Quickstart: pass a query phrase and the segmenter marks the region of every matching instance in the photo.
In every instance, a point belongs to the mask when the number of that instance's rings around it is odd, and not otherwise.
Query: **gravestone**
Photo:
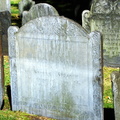
[[[112,83],[113,88],[114,100],[114,106],[115,116],[115,120],[120,120],[120,72],[114,71],[113,73],[112,71],[111,78],[112,81],[113,85]]]
[[[27,11],[36,3],[34,1],[30,0],[21,0],[18,5],[19,11],[21,16],[23,12],[24,11],[28,10]]]
[[[2,54],[4,55],[8,55],[8,32],[7,31],[9,27],[11,24],[11,15],[9,11],[2,11],[4,12],[0,12],[0,36],[1,40],[0,38],[1,41],[0,48],[2,48]]]
[[[58,16],[59,15],[56,9],[52,6],[48,4],[44,3],[39,3],[41,4],[37,4],[33,5],[29,11],[24,11],[22,15],[22,25],[23,25],[29,21],[39,17],[46,16]]]
[[[10,4],[10,0],[0,0],[0,12],[5,11],[10,11],[8,12],[12,11],[9,9],[11,8]]]
[[[103,52],[104,64],[105,66],[118,67],[120,66],[120,32],[119,25],[120,27],[120,0],[94,0],[92,4],[91,9],[90,11],[84,11],[83,14],[83,26],[88,32],[93,31],[98,31],[102,33],[103,43]]]
[[[101,62],[101,53],[102,55],[101,46],[101,40],[100,33],[94,32],[87,34],[85,30],[81,26],[75,22],[66,18],[58,16],[46,16],[37,18],[27,23],[20,28],[16,27],[10,27],[8,32],[9,34],[9,52],[10,60],[11,82],[12,104],[12,109],[15,111],[23,111],[25,112],[44,116],[61,120],[103,120],[102,95],[102,76],[101,71],[102,67]]]
[[[3,103],[4,95],[4,74],[3,70],[4,72],[3,63],[3,55],[8,55],[8,36],[7,32],[8,28],[11,24],[11,20],[10,9],[10,0],[0,0],[0,109]]]

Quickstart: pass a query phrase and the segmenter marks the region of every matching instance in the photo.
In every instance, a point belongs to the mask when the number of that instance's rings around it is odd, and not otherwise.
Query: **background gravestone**
[[[11,24],[11,20],[10,9],[10,0],[0,0],[0,109],[3,103],[4,91],[4,80],[3,75],[4,77],[3,72],[3,55],[8,55],[8,37],[7,32],[8,28]]]
[[[113,84],[113,88],[114,100],[114,104],[115,116],[115,120],[120,120],[120,72],[114,71],[113,73],[112,71],[111,78]]]
[[[11,9],[10,11],[11,7],[10,4],[10,0],[0,0],[0,12],[3,11],[9,11],[10,13]]]
[[[102,76],[101,71],[102,67],[101,62],[101,45],[100,34],[97,32],[93,32],[88,35],[84,29],[78,24],[73,21],[63,17],[57,16],[45,16],[32,20],[20,28],[14,27],[9,27],[9,53],[10,59],[11,81],[12,105],[12,109],[16,111],[22,111],[35,114],[49,117],[63,120],[103,120],[102,95]]]
[[[106,66],[119,67],[120,65],[120,31],[119,27],[120,25],[120,0],[94,0],[92,4],[91,9],[90,11],[84,11],[83,14],[83,26],[88,32],[93,31],[100,31],[102,33],[103,43],[103,47],[104,65]]]
[[[21,16],[23,12],[24,11],[28,10],[27,11],[36,3],[34,1],[30,0],[21,0],[18,5],[19,11]]]
[[[48,15],[53,16],[58,16],[59,15],[56,9],[52,6],[48,4],[44,3],[39,3],[41,4],[37,4],[33,5],[29,11],[24,11],[22,17],[22,25],[23,25],[29,21],[39,17],[46,16],[50,16]]]

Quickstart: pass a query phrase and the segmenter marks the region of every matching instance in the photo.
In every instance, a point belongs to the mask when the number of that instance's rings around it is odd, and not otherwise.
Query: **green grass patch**
[[[30,120],[30,118],[28,116],[30,115],[22,112],[15,112],[8,110],[3,110],[1,111],[0,112],[0,120]]]
[[[112,88],[112,84],[110,74],[114,71],[119,71],[119,68],[118,68],[104,67],[103,70],[104,75],[103,73],[104,77],[103,84],[104,88],[103,86],[104,89],[103,94],[104,108],[114,108],[113,103],[113,97]]]
[[[22,0],[11,0],[11,5],[13,5],[17,4]]]
[[[19,14],[18,5],[18,4],[20,0],[11,0],[11,12],[12,16],[17,15]]]

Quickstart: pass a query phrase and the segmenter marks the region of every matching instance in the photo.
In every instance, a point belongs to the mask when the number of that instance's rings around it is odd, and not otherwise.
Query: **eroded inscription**
[[[120,22],[118,20],[110,18],[111,17],[106,18],[106,17],[101,19],[97,20],[99,19],[94,19],[91,23],[91,31],[98,30],[102,33],[103,45],[103,49],[104,61],[104,65],[108,66],[112,66],[116,67],[120,66],[120,28],[119,30]]]
[[[88,75],[89,73],[87,64],[85,64],[86,60],[83,61],[82,58],[87,58],[88,54],[85,51],[83,56],[79,55],[81,57],[77,58],[75,56],[80,53],[78,52],[83,52],[83,51],[79,49],[83,48],[87,50],[86,51],[88,50],[87,46],[85,43],[81,45],[79,42],[74,42],[76,43],[70,42],[61,42],[58,40],[53,40],[49,42],[46,46],[44,45],[46,42],[45,40],[41,40],[38,44],[36,42],[36,48],[32,52],[36,53],[41,52],[40,56],[39,56],[32,54],[32,57],[30,54],[26,54],[27,51],[23,50],[26,52],[24,54],[20,54],[20,51],[18,52],[19,54],[18,54],[21,59],[16,61],[19,63],[18,68],[17,66],[19,72],[18,75],[18,83],[19,89],[26,87],[26,88],[30,90],[25,92],[23,91],[19,92],[19,101],[26,101],[30,99],[26,97],[26,92],[30,95],[28,96],[36,103],[40,103],[44,101],[48,98],[52,98],[49,102],[55,103],[53,102],[58,102],[59,106],[61,104],[66,104],[67,106],[69,100],[67,99],[73,99],[73,103],[72,104],[80,104],[77,106],[89,106],[89,95],[90,93],[88,88],[84,89],[87,86],[91,85],[89,82]],[[27,42],[24,43],[25,39],[23,39],[19,41],[25,45],[25,46],[29,46]],[[34,47],[34,43],[33,45],[31,40],[31,46],[26,49],[30,49]],[[41,94],[37,97],[36,91],[40,92]],[[22,84],[21,86],[21,82],[29,83],[30,82],[32,84]],[[63,96],[62,100],[60,100],[59,96]],[[76,91],[73,95],[72,91]],[[29,57],[33,59],[28,60]],[[29,75],[25,74],[29,72]],[[82,95],[81,92],[85,92]],[[74,99],[77,101],[74,103]],[[42,52],[43,50],[44,48],[44,52]],[[31,88],[34,87],[34,89]],[[29,43],[30,45],[30,40]],[[77,48],[74,47],[76,46]],[[27,48],[22,48],[25,49]],[[22,65],[22,70],[21,68]]]

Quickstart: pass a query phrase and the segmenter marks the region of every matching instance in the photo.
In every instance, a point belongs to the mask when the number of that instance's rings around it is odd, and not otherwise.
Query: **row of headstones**
[[[112,0],[111,1],[103,0],[97,1],[99,0],[95,0],[92,4],[91,9],[91,11],[86,10],[83,12],[82,21],[83,24],[82,25],[87,31],[89,33],[92,31],[98,31],[102,33],[103,39],[104,58],[104,64],[105,66],[118,67],[120,66],[120,51],[119,44],[120,46],[119,39],[119,18],[120,20],[119,15],[120,13],[119,8],[120,4],[119,0],[113,2]],[[21,0],[19,4],[19,7],[20,13],[22,16],[22,25],[23,25],[29,21],[38,17],[52,15],[59,15],[57,11],[51,6],[47,4],[45,5],[44,3],[35,5],[35,2],[31,0]],[[29,6],[29,11],[26,11],[27,6]]]
[[[98,2],[97,0],[93,5],[91,11],[84,12],[83,17],[83,26],[87,29],[85,30],[78,24],[73,21],[68,19],[64,17],[59,16],[57,11],[51,6],[47,4],[41,4],[33,6],[30,11],[23,14],[23,25],[20,29],[16,27],[10,27],[8,31],[9,45],[10,66],[11,74],[11,83],[12,105],[12,110],[19,110],[34,114],[46,116],[58,119],[83,120],[103,120],[102,95],[102,44],[100,34],[97,32],[93,32],[89,34],[85,31],[91,32],[90,31],[98,30],[102,33],[103,41],[103,50],[104,64],[108,66],[112,66],[117,67],[119,66],[119,26],[119,15],[118,13],[116,1],[108,4],[108,10],[104,11],[108,13],[103,13],[103,8],[107,9],[105,5],[104,7],[101,0]],[[116,116],[116,120],[119,120],[119,113],[117,113],[119,106],[119,90],[118,92],[119,84],[119,73],[112,73],[112,80],[114,81],[115,105]],[[113,22],[114,18],[116,20]],[[114,5],[114,7],[110,6]]]

